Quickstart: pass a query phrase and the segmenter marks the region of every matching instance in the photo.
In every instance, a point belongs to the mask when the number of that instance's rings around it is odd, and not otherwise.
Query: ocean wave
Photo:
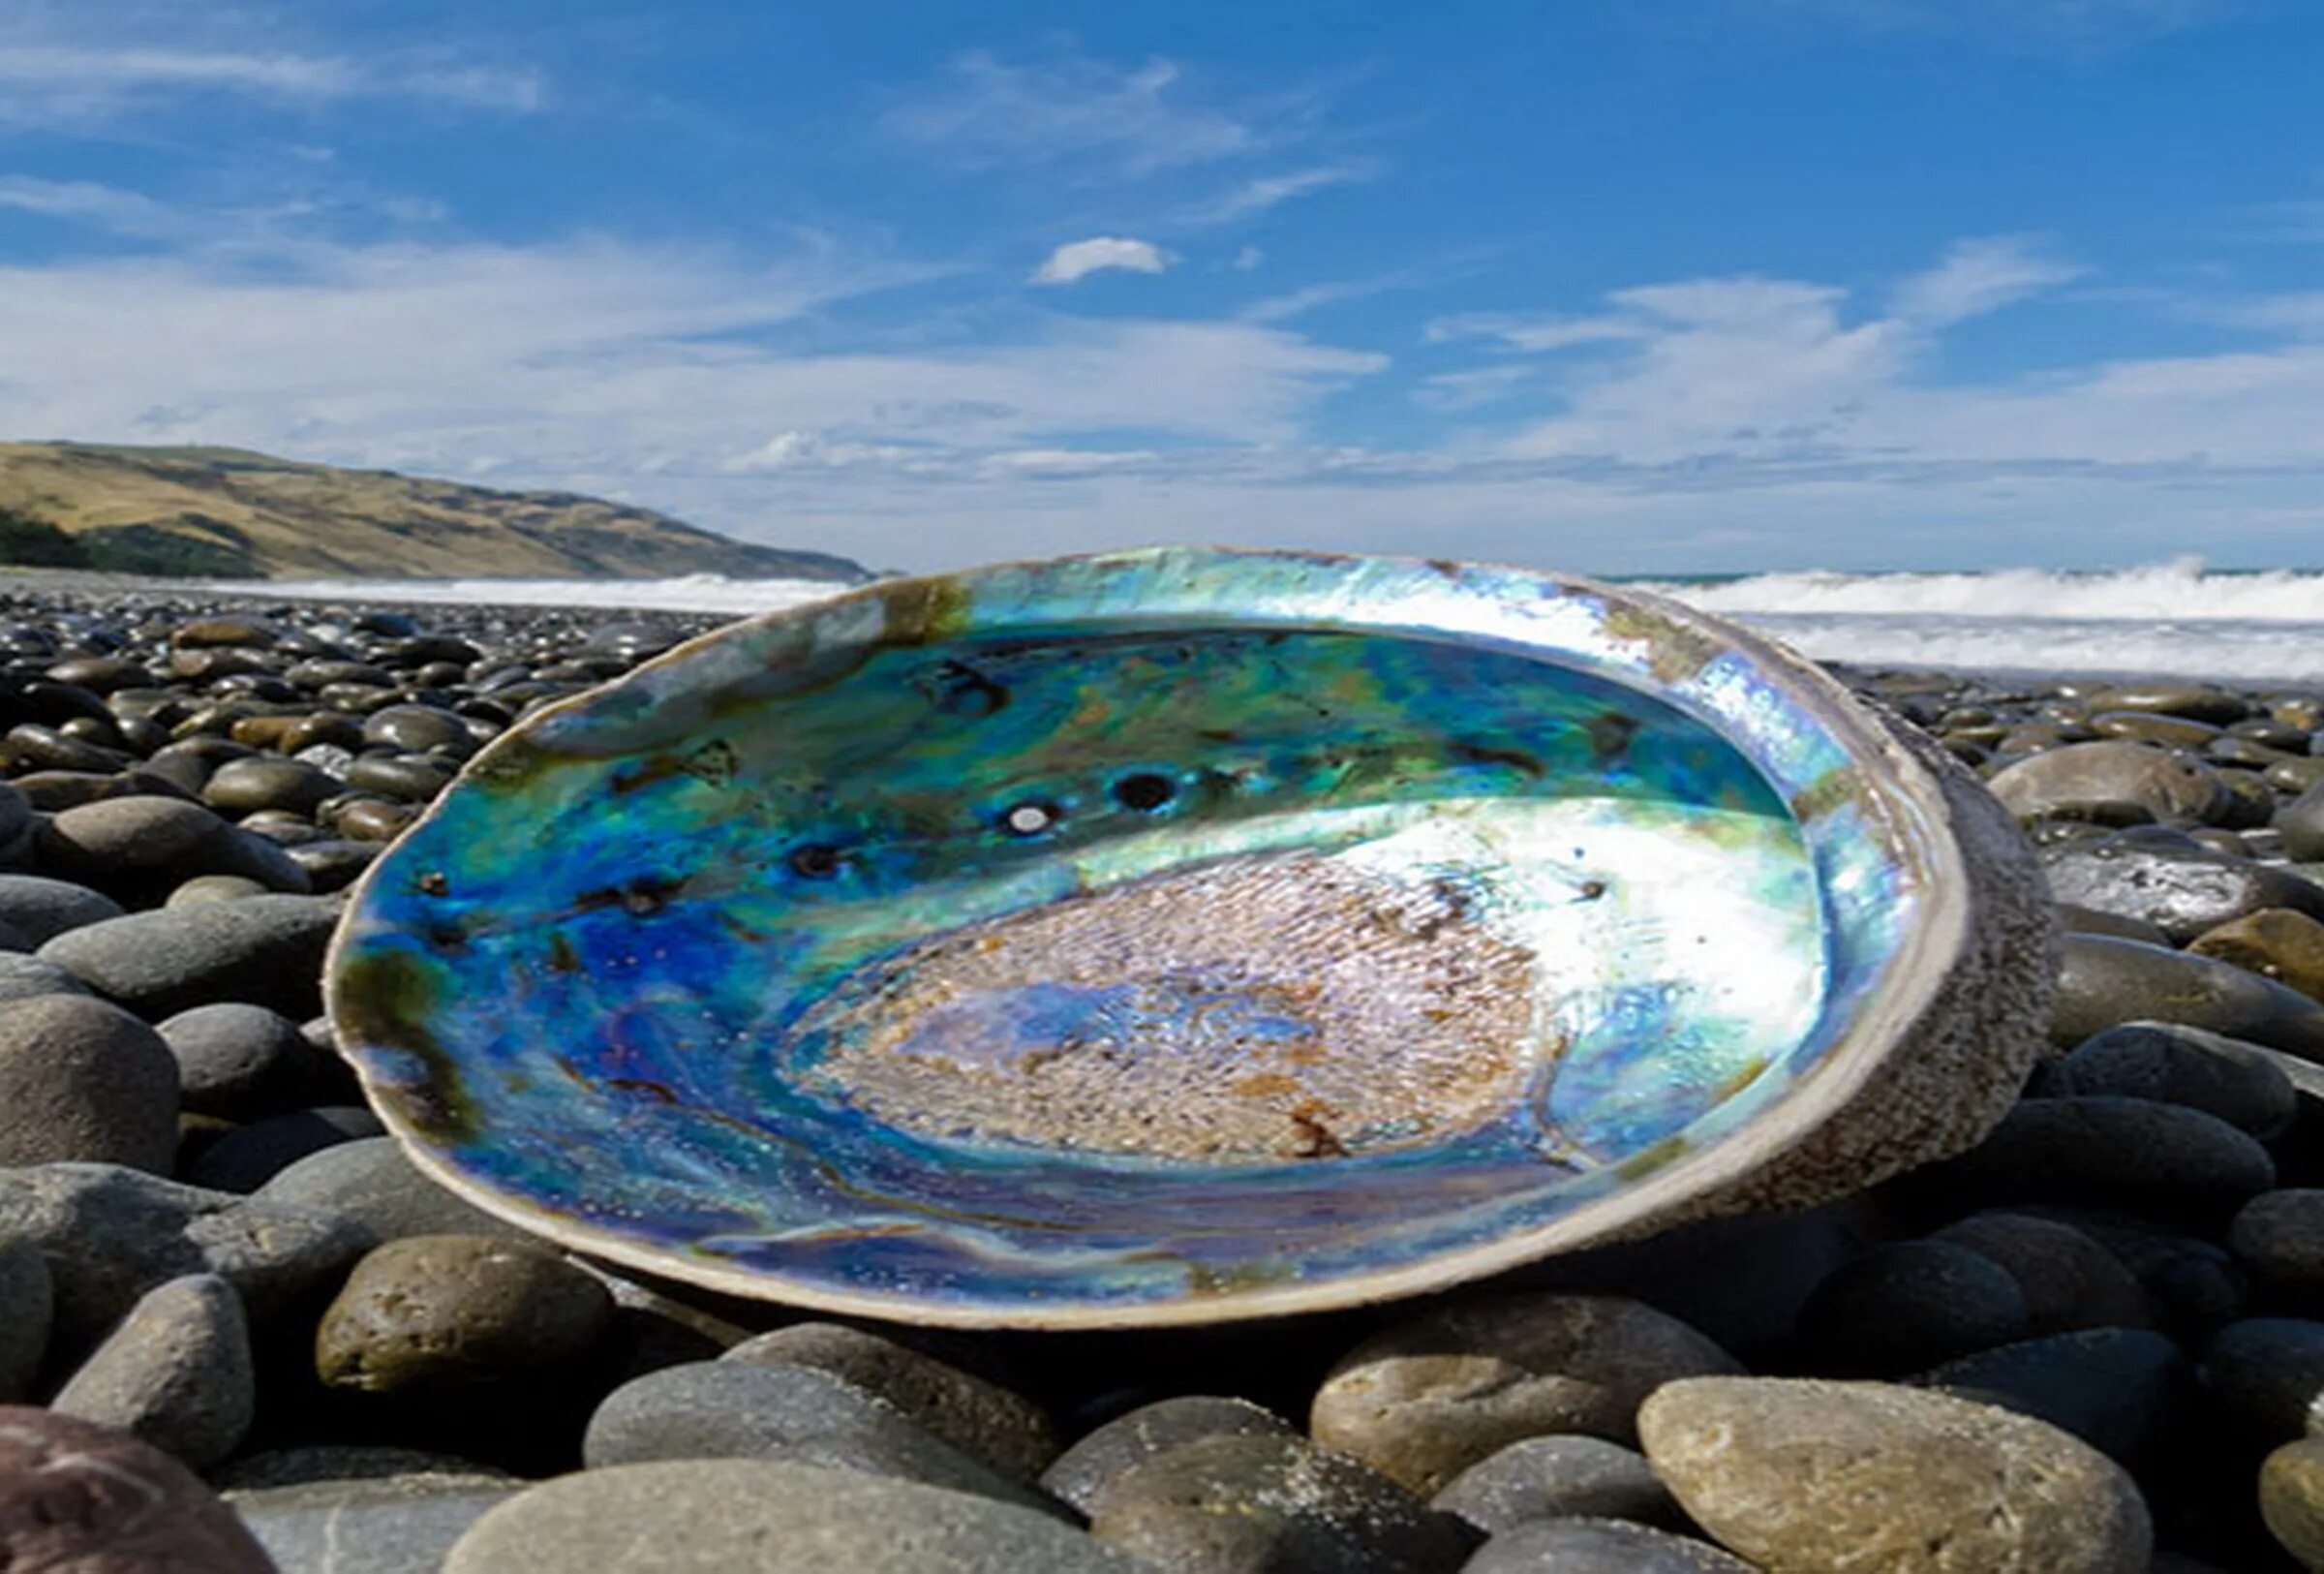
[[[2169,562],[2109,571],[2072,572],[2021,569],[1970,572],[1846,573],[1820,571],[1757,574],[1721,582],[1636,581],[1705,610],[1732,614],[1942,615],[1954,618],[2258,622],[2324,622],[2324,571],[2282,570],[2246,572],[2209,571],[2198,557],[2183,557]]]

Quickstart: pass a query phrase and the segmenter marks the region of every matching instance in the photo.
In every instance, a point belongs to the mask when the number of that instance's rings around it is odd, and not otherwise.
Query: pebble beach
[[[2037,846],[2062,924],[2051,1056],[1980,1146],[1822,1208],[1698,1223],[1434,1297],[1330,1314],[1157,1334],[978,1334],[828,1321],[574,1259],[439,1189],[399,1154],[337,1057],[318,977],[348,887],[494,735],[725,620],[716,613],[290,600],[48,574],[0,582],[0,1569],[317,1574],[668,1569],[996,1574],[1707,1574],[1721,1570],[2191,1574],[2324,1568],[2324,689],[1841,668],[1840,675],[1981,775]]]

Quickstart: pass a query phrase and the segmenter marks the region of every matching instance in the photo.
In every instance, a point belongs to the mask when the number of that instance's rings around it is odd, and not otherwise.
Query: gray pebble
[[[1205,1437],[1160,1454],[1128,1473],[1106,1494],[1090,1527],[1092,1536],[1144,1562],[1187,1574],[1260,1574],[1278,1569],[1315,1570],[1319,1574],[1452,1574],[1469,1552],[1472,1536],[1454,1516],[1425,1508],[1392,1481],[1355,1461],[1317,1448],[1297,1435],[1248,1435]]]
[[[231,1002],[197,1006],[166,1018],[156,1029],[177,1062],[184,1109],[245,1123],[288,1111],[328,1096],[343,1086],[344,1069],[317,1052],[294,1022],[262,1006]]]
[[[2134,804],[2160,819],[2182,818],[2214,821],[2227,811],[2229,794],[2225,785],[2212,768],[2188,755],[2123,739],[2070,744],[2004,767],[1986,786],[2015,815],[2031,817],[2099,804]]]
[[[1557,1518],[1533,1521],[1495,1535],[1462,1568],[1461,1574],[1753,1574],[1757,1567],[1707,1542],[1612,1519]]]
[[[1075,1442],[1054,1461],[1039,1480],[1048,1493],[1088,1515],[1095,1515],[1106,1492],[1117,1481],[1147,1460],[1188,1442],[1213,1435],[1293,1435],[1292,1425],[1270,1411],[1242,1399],[1209,1396],[1179,1396],[1147,1404],[1105,1423]]]
[[[627,1383],[608,1396],[590,1419],[582,1451],[590,1468],[656,1460],[733,1458],[771,1459],[912,1480],[1052,1512],[1060,1512],[1051,1500],[944,1442],[861,1388],[830,1373],[804,1367],[718,1361],[669,1367]]]
[[[1572,1518],[1613,1519],[1672,1528],[1684,1522],[1676,1504],[1640,1453],[1591,1435],[1568,1435],[1531,1437],[1513,1443],[1459,1473],[1431,1499],[1432,1507],[1454,1514],[1483,1532],[1495,1535],[1530,1520]]]
[[[0,1167],[72,1160],[123,1164],[160,1174],[168,1173],[176,1151],[178,1099],[176,1064],[153,1030],[127,1012],[85,995],[51,995],[0,1003]]]
[[[2066,935],[2060,942],[2061,965],[2053,1005],[2051,1038],[2062,1047],[2071,1047],[2109,1028],[2135,1021],[2177,1022],[2314,1059],[2324,1058],[2324,1005],[2283,985],[2216,959],[2104,936]]]
[[[436,1574],[455,1543],[489,1510],[516,1497],[526,1484],[503,1478],[427,1473],[315,1482],[238,1492],[229,1497],[229,1503],[284,1574]],[[599,1566],[592,1559],[569,1566],[578,1569]]]
[[[241,1443],[255,1417],[257,1393],[250,1340],[240,1302],[230,1284],[212,1274],[172,1279],[147,1292],[50,1401],[55,1412],[124,1430],[199,1470],[220,1462]]]
[[[267,1005],[298,1020],[312,1014],[318,1003],[321,957],[340,911],[336,900],[326,897],[273,895],[140,912],[73,930],[46,943],[38,955],[69,972],[97,993],[150,1017],[162,1017],[200,1005],[229,1000]]]
[[[19,1404],[31,1391],[47,1346],[53,1306],[53,1289],[45,1258],[32,1243],[0,1234],[0,1404]]]
[[[480,1211],[421,1174],[389,1136],[357,1139],[329,1147],[295,1160],[263,1184],[256,1194],[260,1200],[326,1212],[353,1220],[373,1242],[434,1234],[485,1234],[529,1240],[517,1227]]]
[[[384,1128],[376,1114],[366,1106],[325,1106],[291,1112],[258,1121],[226,1133],[181,1166],[181,1177],[190,1184],[225,1191],[254,1192],[291,1164],[334,1146],[378,1136]]]
[[[979,1497],[902,1480],[764,1460],[698,1459],[596,1468],[538,1485],[487,1513],[455,1546],[443,1563],[443,1574],[511,1574],[523,1570],[590,1570],[592,1574],[1153,1574],[1051,1517]]]
[[[234,1285],[253,1320],[261,1325],[292,1309],[358,1257],[368,1241],[358,1225],[330,1214],[188,1187],[116,1165],[58,1163],[0,1171],[0,1237],[17,1236],[35,1243],[46,1256],[55,1288],[55,1338],[67,1346],[84,1346],[121,1318],[147,1290],[187,1274],[216,1273]]]
[[[1460,1471],[1516,1439],[1552,1433],[1579,1432],[1626,1442],[1634,1439],[1636,1407],[1645,1396],[1672,1378],[1738,1371],[1731,1357],[1691,1327],[1639,1303],[1610,1296],[1535,1295],[1467,1299],[1440,1308],[1365,1340],[1337,1364],[1314,1398],[1310,1431],[1317,1442],[1364,1462],[1416,1492],[1433,1493]]]
[[[725,1361],[806,1366],[835,1374],[876,1396],[935,1435],[1023,1480],[1035,1480],[1058,1454],[1061,1446],[1049,1415],[1023,1396],[877,1335],[834,1323],[809,1322],[787,1326],[736,1344],[722,1354]]]
[[[24,935],[34,948],[60,934],[83,925],[122,915],[124,910],[110,898],[95,890],[64,880],[20,874],[0,874],[0,919]]]
[[[88,990],[79,980],[53,964],[34,956],[12,952],[0,952],[0,1003],[55,995],[88,995]]]
[[[43,869],[93,887],[136,908],[159,901],[178,882],[202,873],[250,876],[278,891],[305,891],[305,877],[275,848],[235,828],[207,808],[176,798],[130,794],[65,809],[46,823],[38,840]]]
[[[2312,1298],[2324,1290],[2324,1188],[2288,1188],[2265,1192],[2248,1201],[2230,1223],[2229,1244],[2236,1254],[2261,1281],[2286,1291],[2303,1293]]]
[[[507,1473],[458,1456],[385,1445],[321,1444],[271,1449],[243,1455],[210,1473],[215,1486],[229,1494],[306,1485],[384,1478],[432,1476],[501,1482],[514,1480]]]
[[[202,875],[183,881],[172,888],[163,904],[164,908],[177,908],[214,901],[236,900],[251,896],[267,894],[269,887],[247,877],[232,875]]]

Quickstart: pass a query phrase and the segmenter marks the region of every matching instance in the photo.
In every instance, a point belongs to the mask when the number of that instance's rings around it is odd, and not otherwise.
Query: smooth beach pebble
[[[721,1359],[731,1362],[799,1365],[828,1372],[878,1397],[939,1438],[1028,1482],[1040,1476],[1062,1448],[1053,1423],[1041,1408],[1020,1395],[882,1337],[840,1324],[810,1322],[795,1324],[744,1341],[725,1350]]]
[[[228,1002],[195,1007],[164,1019],[156,1029],[177,1062],[183,1108],[243,1123],[294,1108],[352,1081],[343,1068],[307,1042],[296,1023],[262,1006]]]
[[[276,1574],[275,1566],[234,1514],[188,1467],[124,1433],[42,1409],[0,1405],[0,1567],[31,1574]]]
[[[582,1452],[590,1467],[672,1459],[750,1458],[775,1460],[907,1479],[1061,1515],[1066,1511],[1029,1487],[940,1439],[867,1391],[828,1373],[805,1367],[715,1361],[670,1367],[630,1381],[608,1396],[589,1421]]]
[[[2186,1105],[2206,1112],[2265,1139],[2284,1130],[2295,1114],[2296,1096],[2293,1085],[2267,1049],[2198,1028],[2174,1023],[2133,1022],[2110,1028],[2081,1042],[2055,1064],[2065,1094],[2113,1095]]]
[[[212,1274],[171,1280],[147,1292],[50,1401],[53,1411],[125,1431],[200,1470],[218,1463],[241,1443],[256,1417],[257,1390],[250,1341],[240,1302],[231,1285]]]
[[[2324,1570],[2324,1439],[2303,1438],[2275,1449],[2261,1465],[2258,1486],[2259,1508],[2270,1534],[2309,1571]]]
[[[325,1384],[378,1393],[480,1383],[557,1369],[579,1360],[608,1329],[614,1312],[611,1296],[598,1281],[546,1248],[493,1237],[439,1235],[405,1238],[382,1245],[363,1257],[323,1314],[316,1334],[316,1371]]]
[[[1037,1512],[919,1483],[763,1460],[695,1459],[594,1469],[538,1485],[489,1511],[454,1545],[442,1574],[558,1574],[574,1569],[598,1574],[1153,1574],[1152,1570],[1106,1548],[1082,1531]]]
[[[1474,1534],[1454,1516],[1426,1508],[1386,1476],[1296,1436],[1251,1435],[1212,1436],[1180,1445],[1139,1466],[1108,1491],[1089,1528],[1094,1538],[1152,1566],[1192,1574],[1244,1574],[1252,1570],[1312,1568],[1358,1574],[1452,1574],[1470,1552]]]
[[[425,1472],[319,1481],[229,1493],[227,1501],[285,1574],[436,1574],[451,1548],[484,1513],[515,1497],[527,1484],[504,1476]],[[573,1566],[578,1570],[598,1566],[593,1559]]]
[[[1775,1571],[1876,1567],[1901,1574],[1984,1574],[2006,1568],[2059,1574],[2125,1574],[2145,1568],[2153,1541],[2150,1518],[2138,1490],[2121,1466],[2064,1431],[1997,1407],[1929,1391],[1881,1384],[1805,1379],[1706,1377],[1673,1382],[1648,1398],[1638,1416],[1646,1455],[1691,1517],[1732,1552]]]
[[[2188,951],[2221,960],[2284,984],[2312,999],[2324,1000],[2324,924],[2308,912],[2282,908],[2267,908],[2210,929],[2188,941]]]
[[[225,815],[238,816],[269,808],[302,814],[312,812],[318,804],[343,789],[343,784],[329,774],[306,762],[275,756],[258,756],[223,763],[209,777],[200,793],[205,804]]]
[[[2156,1319],[2147,1292],[2111,1250],[2085,1233],[2062,1221],[2027,1214],[1988,1212],[1958,1220],[1934,1233],[1930,1240],[1967,1249],[2003,1268],[2015,1281],[2025,1304],[2027,1327],[2036,1335],[2095,1327],[2148,1328]]]
[[[354,1261],[369,1242],[359,1226],[333,1215],[188,1187],[122,1166],[91,1163],[56,1163],[0,1171],[0,1238],[16,1237],[36,1245],[46,1258],[54,1290],[55,1338],[71,1347],[92,1343],[153,1287],[187,1274],[216,1273],[234,1286],[254,1322],[262,1324],[297,1306]]]
[[[18,1404],[30,1393],[46,1349],[53,1309],[53,1288],[45,1257],[32,1242],[0,1234],[0,1405]]]
[[[1113,1485],[1147,1460],[1188,1442],[1214,1435],[1292,1435],[1295,1429],[1281,1417],[1246,1400],[1191,1394],[1163,1400],[1139,1407],[1101,1425],[1066,1448],[1041,1475],[1039,1485],[1052,1496],[1092,1516]]]
[[[2117,913],[2157,926],[2175,942],[2186,942],[2209,931],[2264,910],[2289,909],[2310,915],[2324,913],[2324,889],[2281,869],[2198,849],[2183,851],[2158,849],[2139,843],[2134,833],[2046,849],[2041,862],[2053,898],[2087,909]]]
[[[1964,1154],[1915,1172],[1911,1185],[1923,1193],[1969,1201],[2095,1202],[2191,1213],[2224,1213],[2275,1184],[2275,1163],[2253,1136],[2216,1117],[2183,1105],[2113,1096],[2027,1099],[2013,1106],[1983,1141]]]
[[[1610,1296],[1545,1294],[1467,1300],[1439,1309],[1365,1340],[1336,1365],[1314,1398],[1310,1431],[1317,1442],[1368,1464],[1417,1493],[1431,1494],[1467,1467],[1519,1438],[1554,1433],[1583,1433],[1626,1443],[1636,1438],[1636,1407],[1648,1393],[1674,1378],[1740,1371],[1733,1359],[1695,1329],[1643,1304]]]
[[[2229,1229],[2229,1243],[2236,1255],[2266,1284],[2324,1301],[2324,1189],[2294,1188],[2266,1192],[2251,1199],[2236,1216]]]
[[[2263,1317],[2239,1320],[2220,1328],[2201,1352],[2201,1373],[2214,1404],[2250,1433],[2271,1442],[2306,1433],[2324,1433],[2324,1411],[2316,1403],[2324,1391],[2324,1323],[2296,1318]]]
[[[1623,1520],[1674,1528],[1683,1520],[1675,1501],[1640,1453],[1604,1439],[1577,1435],[1534,1436],[1513,1443],[1461,1471],[1430,1499],[1430,1506],[1455,1515],[1482,1532],[1494,1535],[1529,1521],[1565,1518]]]
[[[1846,1375],[1898,1375],[1979,1349],[2024,1338],[2030,1327],[2029,1308],[2015,1279],[1999,1264],[1966,1247],[1934,1240],[1899,1242],[1873,1248],[1837,1270],[1809,1299],[1800,1314],[1799,1339],[1819,1369]]]
[[[1986,784],[1990,789],[2010,811],[2024,818],[2091,805],[2131,804],[2158,818],[2209,820],[2225,810],[2229,793],[2214,769],[2193,756],[2125,739],[2072,744],[2040,754],[2003,769]]]
[[[381,1135],[382,1124],[368,1106],[343,1105],[295,1110],[236,1127],[203,1147],[198,1155],[180,1164],[180,1178],[190,1184],[226,1191],[251,1192],[260,1188],[287,1168],[321,1150]]]
[[[2070,935],[2063,937],[2051,1033],[2053,1042],[2069,1048],[2107,1029],[2136,1020],[2181,1023],[2315,1059],[2324,1059],[2324,1006],[2284,985],[2216,959],[2103,936]]]
[[[2016,1411],[2066,1431],[2126,1466],[2137,1466],[2177,1432],[2187,1413],[2195,1392],[2194,1368],[2176,1344],[2162,1334],[2141,1329],[2100,1327],[1978,1351],[1918,1376],[1912,1382]]]
[[[52,964],[32,956],[0,951],[0,1003],[57,995],[86,995],[90,992],[78,979]]]
[[[304,891],[304,877],[262,841],[246,835],[205,807],[175,798],[135,795],[110,798],[59,812],[45,828],[38,843],[44,866],[60,876],[94,887],[132,906],[146,906],[182,880],[201,874],[236,874],[259,880],[276,890]]]
[[[69,881],[23,874],[0,874],[0,918],[36,946],[66,931],[124,913],[119,904],[98,891]]]
[[[1707,1542],[1614,1519],[1550,1518],[1526,1522],[1492,1537],[1461,1569],[1461,1574],[1752,1574],[1757,1567]]]
[[[321,956],[339,915],[339,903],[328,897],[270,895],[139,912],[72,930],[42,946],[40,958],[65,970],[99,994],[149,1017],[164,1017],[199,1005],[229,1000],[264,1005],[298,1019],[313,1013],[319,1003]]]
[[[0,1003],[0,1166],[20,1166],[66,1160],[118,1163],[165,1175],[169,1171],[176,1147],[178,1098],[176,1063],[153,1030],[124,1010],[84,995],[51,995]]]
[[[377,1136],[337,1143],[294,1160],[266,1180],[254,1195],[258,1201],[321,1212],[346,1219],[376,1243],[422,1235],[489,1235],[520,1240],[530,1239],[516,1227],[482,1212],[423,1175],[390,1137]]]

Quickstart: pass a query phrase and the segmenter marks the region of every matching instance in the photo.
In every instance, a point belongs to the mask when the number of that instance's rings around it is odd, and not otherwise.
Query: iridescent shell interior
[[[1392,560],[1166,549],[893,582],[719,632],[497,742],[363,883],[339,938],[328,982],[344,1043],[391,1126],[427,1169],[483,1205],[585,1250],[732,1291],[917,1321],[1060,1326],[1194,1320],[1344,1304],[1466,1278],[1649,1219],[1686,1194],[1665,1175],[1773,1128],[1895,975],[1930,880],[1925,833],[1863,765],[1877,725],[1805,668],[1678,607],[1523,571]]]

